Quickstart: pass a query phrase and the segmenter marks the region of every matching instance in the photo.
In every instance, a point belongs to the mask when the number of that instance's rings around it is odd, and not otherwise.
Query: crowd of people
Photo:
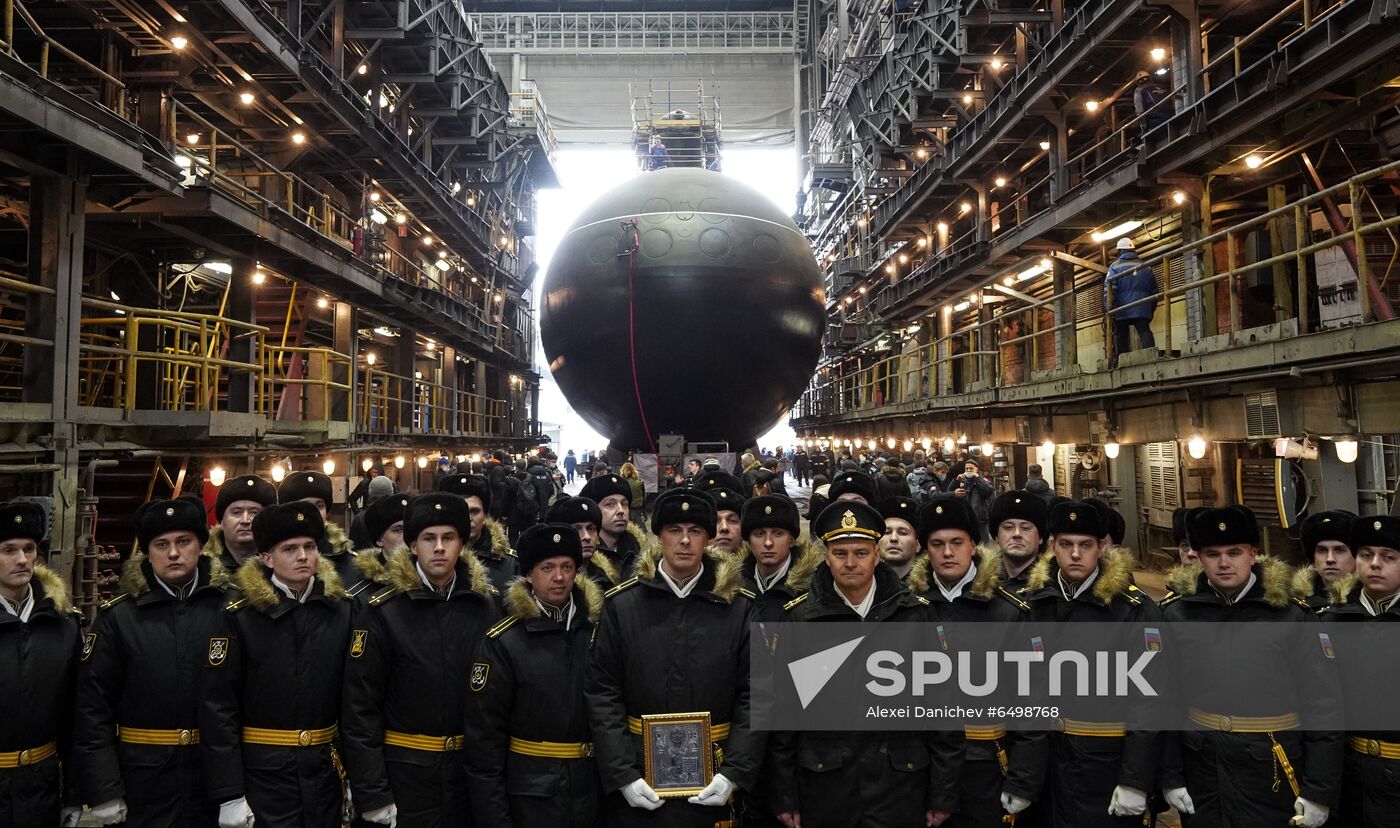
[[[8,712],[0,726],[0,824],[176,826],[704,826],[1111,826],[1144,825],[1171,806],[1190,828],[1394,826],[1400,810],[1400,736],[1383,732],[1318,732],[1301,727],[1315,700],[1288,686],[1259,687],[1240,667],[1213,664],[1182,732],[1140,732],[1112,722],[1056,722],[1053,730],[1011,731],[994,722],[960,731],[765,732],[752,727],[750,659],[756,622],[1131,621],[1371,622],[1400,619],[1400,518],[1323,512],[1302,525],[1309,565],[1297,570],[1260,552],[1260,528],[1250,510],[1236,506],[1182,510],[1174,517],[1181,559],[1160,602],[1134,583],[1135,555],[1123,546],[1123,519],[1107,503],[1070,500],[1030,486],[993,496],[975,461],[953,479],[936,464],[901,478],[838,466],[806,526],[795,501],[774,489],[765,460],[746,456],[738,475],[704,463],[654,500],[646,526],[635,521],[636,487],[619,470],[590,477],[576,497],[564,494],[547,456],[542,476],[498,453],[477,467],[441,469],[431,493],[375,492],[346,533],[331,519],[332,481],[318,472],[294,472],[277,485],[251,474],[224,481],[209,516],[200,499],[151,500],[134,518],[138,549],[124,565],[120,594],[103,604],[90,626],[74,610],[64,581],[38,561],[47,518],[30,502],[0,503],[0,675]],[[645,716],[707,713],[715,746],[703,787],[670,797],[646,773]],[[1277,653],[1295,669],[1332,670],[1331,653]],[[535,521],[508,524],[526,483],[535,487]]]

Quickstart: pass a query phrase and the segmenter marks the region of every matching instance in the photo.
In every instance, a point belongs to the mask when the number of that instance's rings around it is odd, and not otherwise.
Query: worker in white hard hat
[[[1155,349],[1155,342],[1151,329],[1151,323],[1160,299],[1158,285],[1152,269],[1139,258],[1132,238],[1124,237],[1117,241],[1118,259],[1108,268],[1104,285],[1104,306],[1113,321],[1114,349],[1110,367],[1116,369],[1120,355],[1132,350],[1129,330],[1136,329],[1141,348]]]

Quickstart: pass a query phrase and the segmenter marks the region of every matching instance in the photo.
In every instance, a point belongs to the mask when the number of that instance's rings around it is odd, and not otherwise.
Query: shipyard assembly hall
[[[1400,482],[1400,5],[1382,0],[0,0],[0,825],[234,828],[827,828],[1400,828],[1400,635]]]

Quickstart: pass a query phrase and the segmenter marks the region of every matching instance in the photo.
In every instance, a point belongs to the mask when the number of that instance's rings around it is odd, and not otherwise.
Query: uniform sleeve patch
[[[490,663],[480,662],[474,662],[472,666],[470,677],[470,687],[473,692],[480,692],[485,689],[489,677],[490,667]]]
[[[83,645],[81,655],[81,660],[85,662],[89,660],[93,653],[98,638],[98,634],[94,632],[90,632],[83,635]]]
[[[1335,655],[1330,636],[1326,633],[1318,633],[1319,639],[1322,650],[1326,658],[1331,659],[1335,659]]]
[[[362,629],[354,629],[352,643],[349,653],[351,658],[359,658],[364,654],[367,641],[368,630]]]
[[[211,666],[220,666],[225,662],[228,652],[229,639],[226,637],[211,637],[209,641],[208,662]]]

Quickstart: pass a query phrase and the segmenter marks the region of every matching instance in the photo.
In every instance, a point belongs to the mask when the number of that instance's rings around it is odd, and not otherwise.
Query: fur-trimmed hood
[[[1294,570],[1294,578],[1288,584],[1289,591],[1300,601],[1305,601],[1313,597],[1317,590],[1317,582],[1319,578],[1316,567],[1309,562],[1307,566],[1300,566]],[[1329,593],[1332,584],[1324,584],[1323,589],[1324,593]]]
[[[707,546],[703,554],[704,562],[709,565],[714,574],[713,584],[707,591],[726,603],[730,603],[741,588],[742,567],[738,557],[713,546]],[[636,576],[641,580],[655,580],[658,576],[658,566],[662,556],[660,544],[651,544],[644,549],[638,560]]]
[[[250,605],[257,610],[265,612],[279,605],[279,594],[270,582],[271,571],[264,566],[259,558],[250,558],[243,563],[232,578],[232,584],[239,590]],[[325,556],[318,556],[315,578],[321,582],[324,595],[329,599],[345,599],[348,595],[342,582],[335,570],[334,564]]]
[[[345,531],[339,524],[327,520],[325,523],[326,537],[333,555],[353,553],[354,544]]]
[[[585,562],[585,566],[591,566],[605,576],[609,582],[615,585],[621,583],[623,577],[616,564],[608,553],[596,548]]]
[[[1360,580],[1354,573],[1350,573],[1327,585],[1326,591],[1332,603],[1337,604],[1347,603],[1355,595],[1359,599],[1359,592],[1356,588],[1360,586]]]
[[[498,558],[506,557],[510,552],[510,546],[508,536],[505,527],[494,519],[487,517],[483,526],[483,536],[478,538],[477,543],[470,551],[474,553],[487,552],[492,556]],[[489,544],[484,548],[479,547],[482,537],[489,537]]]
[[[145,553],[134,552],[122,567],[120,586],[123,592],[134,598],[148,591],[150,586],[142,567],[148,557]],[[209,585],[219,589],[224,589],[230,585],[230,576],[219,555],[211,552],[204,552],[201,556],[209,562]]]
[[[503,603],[506,614],[518,617],[523,620],[531,620],[541,617],[542,613],[524,577],[514,578],[506,592]],[[604,591],[589,578],[580,576],[575,579],[575,592],[581,592],[589,621],[596,624],[600,616],[604,600]]]
[[[1132,582],[1131,574],[1135,558],[1131,551],[1121,546],[1110,546],[1100,555],[1098,576],[1091,587],[1091,594],[1101,605],[1108,606],[1116,596],[1126,594]],[[1051,585],[1058,571],[1058,566],[1053,551],[1042,555],[1032,567],[1024,592],[1029,595]]]
[[[37,581],[45,598],[51,601],[56,612],[60,615],[68,615],[74,611],[74,607],[69,589],[61,576],[46,566],[36,562],[33,568],[32,580]],[[36,600],[35,606],[39,605]]]
[[[387,583],[392,584],[400,592],[407,592],[424,587],[423,581],[419,577],[413,556],[406,547],[401,547],[391,556],[387,558],[385,568],[388,579]],[[497,593],[484,566],[472,551],[464,548],[459,557],[459,563],[465,567],[468,580],[467,587],[472,591],[489,600],[494,600]]]
[[[627,535],[631,536],[636,543],[638,551],[646,549],[649,544],[648,538],[644,529],[637,524],[629,521],[626,531]]]
[[[390,580],[389,572],[384,562],[391,556],[407,548],[401,545],[387,554],[381,547],[373,546],[359,550],[354,555],[353,564],[356,572],[365,580],[378,584],[388,584]]]
[[[794,544],[790,553],[791,562],[783,582],[791,592],[800,593],[809,589],[812,577],[817,567],[824,561],[825,549],[805,538],[799,538]],[[744,541],[735,555],[740,562],[742,573],[752,578],[756,569],[756,559],[748,542]]]
[[[1281,607],[1288,605],[1292,598],[1293,570],[1288,564],[1271,556],[1261,554],[1256,557],[1257,578],[1263,589],[1262,601],[1270,606]],[[1200,565],[1179,565],[1168,575],[1167,584],[1175,593],[1184,596],[1196,594],[1202,581]]]
[[[203,553],[211,556],[217,558],[221,557],[227,550],[223,537],[222,524],[217,524],[210,528],[207,540],[203,547]]]
[[[972,581],[966,589],[967,593],[982,599],[990,599],[995,595],[1000,584],[1001,566],[1001,550],[993,544],[982,544],[977,547],[974,559],[977,572]],[[925,595],[935,588],[931,563],[926,553],[920,553],[905,580],[911,591],[918,595]]]
[[[1164,584],[1172,593],[1180,595],[1191,594],[1195,592],[1198,578],[1202,570],[1200,564],[1188,564],[1182,563],[1169,570],[1164,579]]]

